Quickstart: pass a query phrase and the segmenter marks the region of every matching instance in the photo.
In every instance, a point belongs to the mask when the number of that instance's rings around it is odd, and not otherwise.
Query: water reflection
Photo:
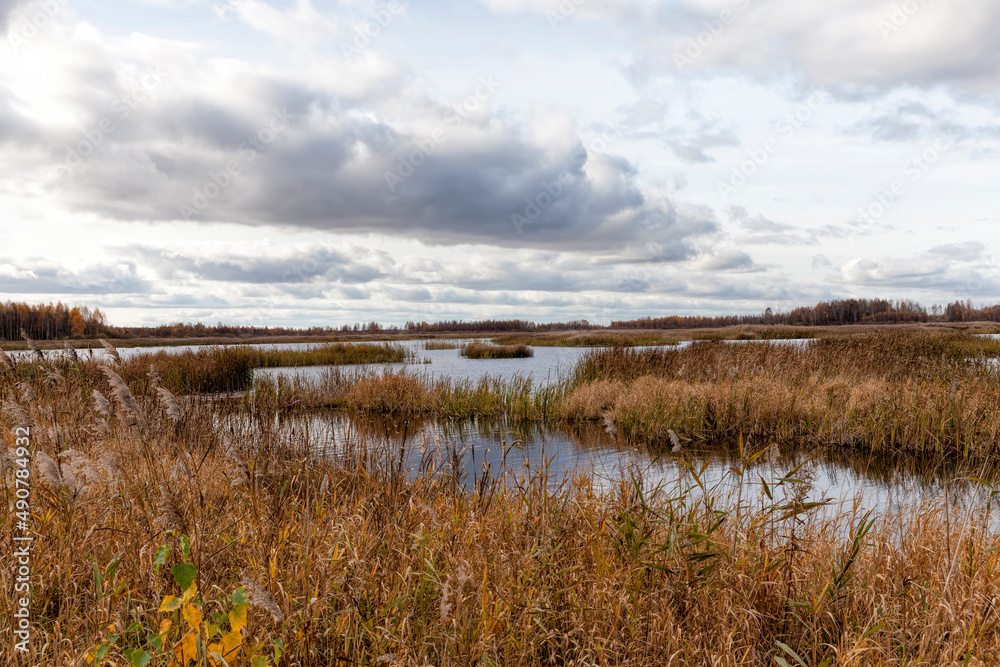
[[[622,444],[599,424],[524,424],[489,421],[440,421],[421,417],[391,418],[331,411],[283,418],[272,426],[294,437],[307,440],[312,451],[327,458],[350,457],[359,452],[381,452],[385,463],[412,477],[428,469],[441,474],[455,475],[466,488],[475,488],[486,477],[509,480],[526,475],[545,474],[551,486],[557,487],[578,474],[588,474],[600,488],[609,488],[636,475],[647,485],[700,492],[702,485],[719,497],[735,497],[741,493],[738,471],[742,471],[742,494],[778,490],[778,503],[794,486],[778,484],[792,470],[796,478],[812,481],[806,501],[830,501],[822,511],[832,514],[873,510],[878,514],[897,513],[919,506],[926,507],[947,499],[955,509],[983,507],[989,490],[971,478],[1000,480],[997,470],[973,469],[956,462],[934,461],[913,456],[875,456],[838,448],[779,452],[773,449],[751,462],[742,461],[737,448],[689,449],[658,455]]]

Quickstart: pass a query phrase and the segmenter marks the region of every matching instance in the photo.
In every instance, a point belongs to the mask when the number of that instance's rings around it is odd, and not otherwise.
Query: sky
[[[0,247],[0,299],[99,306],[116,325],[139,325],[191,321],[301,326],[488,318],[598,322],[675,314],[758,313],[850,297],[906,298],[930,304],[1000,302],[996,257],[1000,214],[1000,53],[995,36],[1000,3],[990,0],[244,0],[0,0]]]

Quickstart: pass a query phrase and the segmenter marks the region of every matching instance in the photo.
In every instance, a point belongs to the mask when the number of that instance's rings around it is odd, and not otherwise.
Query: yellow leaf
[[[158,634],[163,634],[169,631],[172,626],[172,620],[165,618],[160,622]]]
[[[211,667],[217,667],[222,664],[220,660],[217,660],[215,656],[221,656],[221,648],[220,644],[216,643],[208,644],[208,657]]]
[[[198,634],[192,631],[187,633],[175,649],[175,656],[181,665],[186,667],[189,660],[197,660],[197,640]]]
[[[182,610],[182,615],[191,630],[200,631],[200,625],[202,621],[202,611],[194,604],[189,604]]]
[[[191,601],[197,592],[197,583],[192,582],[186,591],[185,590],[181,599],[182,600],[182,604],[186,604]]]
[[[232,611],[229,614],[229,618],[232,632],[238,634],[242,628],[246,627],[247,621],[247,607],[242,605],[238,605],[233,607]]]
[[[242,644],[242,634],[238,631],[234,631],[224,636],[220,642],[221,649],[220,653],[227,662],[231,662],[238,652]]]
[[[181,607],[182,603],[181,599],[174,596],[166,596],[163,601],[158,611],[161,612],[170,612],[175,611]]]

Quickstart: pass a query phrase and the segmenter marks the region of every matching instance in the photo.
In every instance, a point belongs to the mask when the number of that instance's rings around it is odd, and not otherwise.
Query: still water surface
[[[689,465],[699,470],[698,479],[707,487],[735,493],[739,486],[733,468],[742,468],[735,452],[687,450],[657,456],[620,441],[598,424],[585,426],[549,425],[514,426],[493,423],[377,420],[329,411],[283,424],[296,437],[307,435],[314,450],[329,455],[375,444],[393,449],[396,464],[415,474],[428,450],[437,453],[439,466],[444,466],[454,452],[462,452],[459,474],[465,485],[473,487],[487,469],[493,475],[502,470],[525,472],[544,470],[556,486],[578,473],[588,473],[605,488],[638,474],[648,485],[662,484],[671,488],[698,487]],[[762,480],[771,487],[789,471],[803,465],[795,477],[810,476],[809,500],[830,502],[822,511],[858,511],[870,508],[880,514],[948,500],[957,510],[983,506],[989,491],[968,477],[997,478],[996,474],[905,457],[900,459],[874,458],[834,450],[785,452],[769,462],[759,461],[744,472],[745,488],[763,489]],[[507,379],[519,375],[543,383],[555,381],[569,373],[588,348],[534,347],[534,356],[526,359],[472,360],[461,357],[458,350],[424,350],[424,340],[401,341],[422,364],[379,364],[373,368],[400,369],[432,376],[475,381],[485,375]],[[327,371],[327,367],[259,369],[258,375],[317,378]],[[119,348],[123,357],[146,352],[177,353],[198,348],[194,346],[151,348]],[[266,349],[306,349],[316,343],[288,343],[257,346]],[[760,341],[806,347],[809,340]],[[768,443],[750,443],[750,449],[759,449]],[[733,344],[754,344],[759,341],[727,341]],[[92,352],[97,357],[105,354],[101,348]],[[428,448],[421,456],[421,443]]]

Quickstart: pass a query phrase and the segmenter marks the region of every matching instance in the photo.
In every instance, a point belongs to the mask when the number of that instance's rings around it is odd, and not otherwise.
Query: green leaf
[[[275,639],[273,643],[274,660],[277,665],[281,658],[284,653],[284,646],[283,642],[279,639]]]
[[[100,570],[95,559],[93,564],[94,580],[95,586],[95,590],[98,600],[103,597],[103,593],[102,578]]]
[[[236,589],[230,598],[230,602],[235,606],[247,606],[249,602],[245,588],[241,587]]]
[[[157,550],[154,560],[154,572],[158,575],[160,569],[165,563],[168,556],[171,550],[170,546],[164,545]]]
[[[195,579],[197,575],[197,569],[189,563],[186,563],[174,566],[171,570],[173,576],[181,591],[187,591],[191,584]]]
[[[183,558],[184,562],[188,562],[190,558],[191,546],[190,541],[187,535],[182,535],[181,538],[182,550]]]
[[[791,657],[802,667],[808,667],[801,657],[797,656],[799,655],[787,645],[779,641],[776,641],[776,644],[787,654]],[[784,662],[781,658],[777,658],[780,662]]]
[[[94,653],[94,657],[96,661],[104,659],[111,647],[111,643],[106,642],[102,643]]]
[[[145,651],[133,650],[130,652],[126,650],[126,656],[132,667],[146,667],[151,661],[153,656],[149,653]]]
[[[258,656],[251,659],[251,667],[268,667],[268,661],[266,657]]]

